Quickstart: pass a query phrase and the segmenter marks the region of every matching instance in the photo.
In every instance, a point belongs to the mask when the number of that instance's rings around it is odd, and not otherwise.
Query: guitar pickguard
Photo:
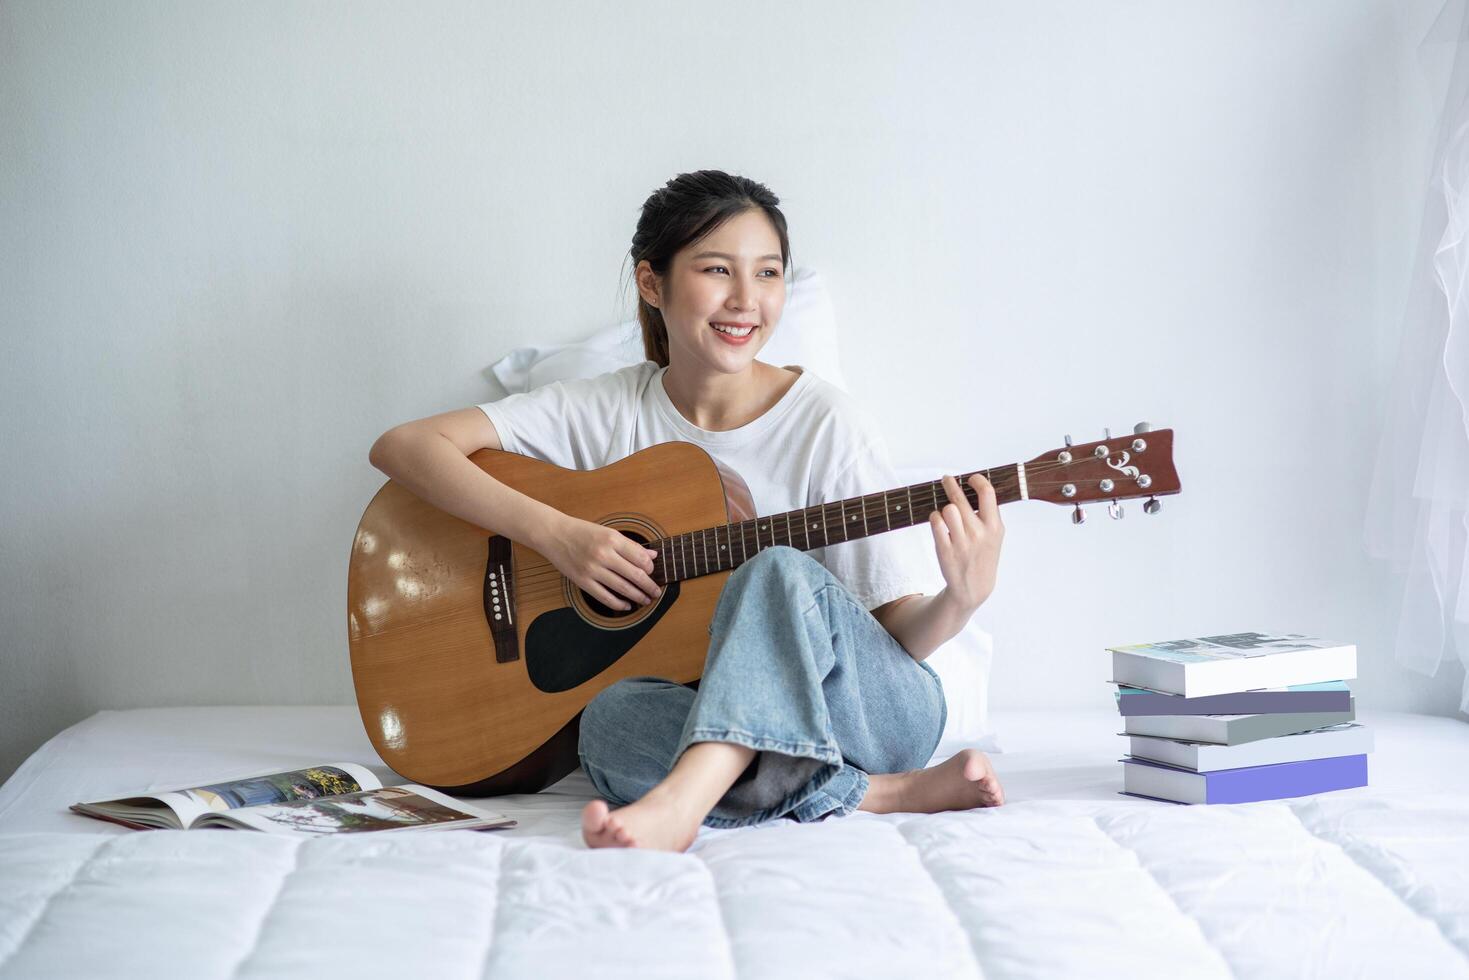
[[[622,629],[606,630],[586,621],[571,607],[559,608],[538,616],[527,628],[525,659],[528,676],[534,687],[546,693],[556,693],[572,689],[599,675],[632,649],[657,623],[679,596],[679,582],[667,583],[650,613],[634,625]]]

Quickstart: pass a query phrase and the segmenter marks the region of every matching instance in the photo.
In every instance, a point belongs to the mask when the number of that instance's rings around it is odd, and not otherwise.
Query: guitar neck
[[[647,545],[658,551],[652,579],[664,584],[736,568],[766,548],[779,545],[807,551],[927,522],[931,514],[950,502],[941,479],[852,498],[656,539]],[[993,484],[999,504],[1027,498],[1024,467],[1018,463],[980,471]],[[958,474],[959,485],[972,510],[978,507],[977,492],[966,483],[971,474]]]

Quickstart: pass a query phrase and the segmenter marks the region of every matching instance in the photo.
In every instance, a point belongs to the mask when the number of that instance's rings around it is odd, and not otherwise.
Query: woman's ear
[[[652,270],[649,262],[645,259],[640,261],[635,270],[635,278],[640,295],[644,301],[654,308],[661,308],[660,281],[656,273]]]

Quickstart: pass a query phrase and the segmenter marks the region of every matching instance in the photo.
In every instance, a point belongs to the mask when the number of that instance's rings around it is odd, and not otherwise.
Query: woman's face
[[[669,334],[670,364],[696,363],[715,373],[745,372],[778,323],[787,297],[778,234],[762,210],[753,209],[732,217],[701,240],[677,252],[660,284],[646,260],[638,265],[637,280],[644,299],[661,309]],[[729,326],[747,334],[743,337],[720,332],[714,324]]]

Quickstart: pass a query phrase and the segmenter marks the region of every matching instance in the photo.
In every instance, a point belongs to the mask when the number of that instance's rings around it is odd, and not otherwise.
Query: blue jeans
[[[739,827],[781,817],[807,822],[856,810],[868,790],[868,773],[900,773],[926,765],[942,735],[947,712],[941,681],[931,667],[914,659],[823,565],[795,548],[775,545],[736,569],[725,582],[710,627],[711,640],[698,689],[655,677],[625,678],[602,690],[583,710],[578,748],[581,762],[597,792],[615,806],[637,801],[666,776],[689,744],[705,741],[729,742],[758,750],[751,763],[702,823],[715,828]]]

